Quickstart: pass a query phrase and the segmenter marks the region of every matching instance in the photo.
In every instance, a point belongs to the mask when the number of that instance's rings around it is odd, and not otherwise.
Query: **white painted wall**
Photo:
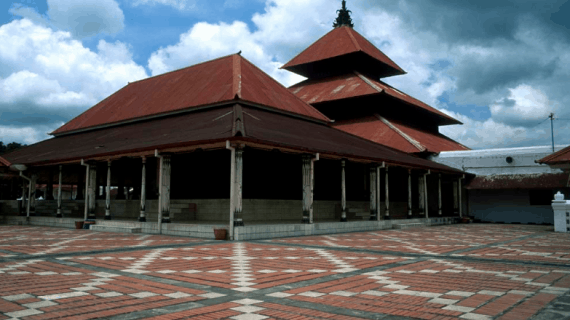
[[[525,224],[531,223],[540,224],[545,223],[554,224],[554,215],[551,205],[537,206],[531,206],[529,198],[529,190],[519,190],[469,190],[468,194],[469,198],[471,214],[476,219],[480,219],[484,221],[509,223],[518,222]]]
[[[526,174],[549,173],[558,173],[563,171],[557,169],[553,169],[546,165],[538,164],[534,162],[553,153],[551,146],[539,146],[536,147],[474,150],[466,151],[458,151],[442,152],[438,155],[432,156],[430,160],[450,166],[471,173],[478,175],[509,174]],[[566,144],[561,146],[555,146],[555,150],[558,151],[568,146]],[[507,157],[513,158],[512,164],[506,161]]]

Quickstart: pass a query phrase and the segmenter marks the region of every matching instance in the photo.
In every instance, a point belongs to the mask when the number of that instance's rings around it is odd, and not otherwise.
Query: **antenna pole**
[[[549,116],[549,117],[551,121],[551,128],[552,144],[552,151],[555,152],[554,138],[553,125],[554,115],[552,112]]]

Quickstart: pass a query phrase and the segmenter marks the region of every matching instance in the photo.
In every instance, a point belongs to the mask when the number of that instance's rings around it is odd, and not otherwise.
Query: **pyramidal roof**
[[[208,107],[223,105],[228,103],[239,102],[288,114],[325,122],[331,122],[326,116],[294,95],[286,88],[240,55],[235,54],[131,83],[67,123],[52,133],[54,136],[109,126]]]
[[[344,68],[355,69],[362,72],[371,73],[378,78],[404,74],[407,73],[382,52],[366,39],[352,28],[348,26],[342,26],[334,29],[318,40],[282,67],[284,69],[301,75],[310,78],[322,71],[326,67],[321,65],[325,64],[328,69],[334,64],[337,68],[343,67]]]

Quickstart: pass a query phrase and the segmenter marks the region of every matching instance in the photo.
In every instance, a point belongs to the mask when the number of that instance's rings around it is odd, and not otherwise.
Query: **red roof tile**
[[[418,129],[396,121],[386,119],[378,115],[374,115],[355,120],[343,121],[334,124],[333,126],[338,129],[361,137],[399,150],[407,153],[430,152],[438,153],[444,151],[468,150],[470,149],[456,142],[441,134]]]
[[[203,110],[167,117],[52,138],[4,155],[10,162],[30,165],[51,164],[100,157],[115,156],[159,149],[193,146],[233,140],[276,148],[292,149],[308,153],[318,153],[352,159],[361,159],[373,162],[385,162],[390,164],[457,174],[461,171],[393,149],[341,131],[324,124],[245,105],[235,105]],[[237,136],[236,119],[240,120],[240,132],[243,136]]]
[[[286,88],[239,55],[232,55],[129,84],[55,131],[54,135],[129,121],[139,119],[143,119],[158,115],[162,115],[198,107],[215,105],[235,101],[245,100],[259,105],[323,121],[330,121],[328,118],[290,93]]]
[[[297,67],[332,58],[348,55],[354,53],[360,52],[364,53],[389,69],[390,69],[390,75],[400,75],[406,73],[402,69],[382,52],[366,39],[352,28],[344,26],[332,30],[314,43],[282,67],[284,69],[298,73]],[[307,76],[306,74],[301,74]]]
[[[539,163],[551,165],[560,164],[566,164],[570,163],[570,146],[569,146],[541,159],[535,162]]]
[[[511,174],[499,175],[477,176],[466,185],[466,189],[491,189],[495,190],[500,189],[542,189],[563,188],[567,187],[568,173],[544,173],[542,174]]]
[[[403,102],[425,110],[437,116],[442,120],[441,124],[462,124],[461,122],[430,106],[404,93],[381,81],[372,79],[356,72],[335,77],[316,80],[307,80],[288,88],[295,94],[306,102],[312,104],[324,103],[342,99],[355,98],[370,95],[376,95],[385,94]]]

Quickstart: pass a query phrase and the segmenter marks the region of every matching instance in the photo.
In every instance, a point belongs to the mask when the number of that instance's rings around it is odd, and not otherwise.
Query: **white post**
[[[385,220],[389,220],[390,219],[389,206],[389,167],[386,166],[385,171],[385,204],[386,202]]]
[[[146,169],[146,157],[142,157],[142,169],[141,190],[141,204],[140,215],[138,221],[141,222],[146,222]]]
[[[62,165],[60,165],[59,168],[59,178],[58,191],[57,198],[58,204],[56,217],[58,218],[62,218],[63,217],[62,214]],[[73,193],[73,189],[72,187],[72,191]]]
[[[235,150],[235,196],[234,200],[235,202],[235,209],[234,220],[235,218],[234,226],[244,226],[242,215],[243,210],[242,205],[243,181],[243,148],[238,146]]]
[[[370,168],[370,201],[370,221],[376,221],[377,219],[376,215],[377,213],[377,188],[376,190],[377,184],[377,168],[373,166],[371,167]]]
[[[312,205],[311,200],[311,172],[312,174],[311,166],[312,162],[311,161],[312,155],[304,155],[302,158],[303,190],[303,217],[302,222],[305,223],[310,224],[310,213]]]
[[[347,222],[346,211],[346,181],[345,172],[346,160],[341,160],[341,169],[342,174],[341,191],[341,208],[342,206],[341,222]]]
[[[106,195],[105,219],[106,220],[111,220],[110,208],[111,204],[110,194],[111,188],[111,161],[108,161],[107,176]]]
[[[438,213],[441,217],[442,213],[442,198],[441,181],[441,174],[439,174],[438,177]]]
[[[412,170],[410,169],[408,169],[408,211],[408,218],[412,218]]]
[[[88,219],[96,219],[95,213],[96,205],[96,190],[97,182],[96,178],[97,168],[95,164],[91,164],[89,168],[89,187],[88,191],[89,195],[88,208]]]
[[[557,192],[554,198],[556,198],[552,202],[552,206],[554,213],[554,232],[570,232],[570,214],[568,208],[568,201],[564,200],[564,196],[561,192]]]

